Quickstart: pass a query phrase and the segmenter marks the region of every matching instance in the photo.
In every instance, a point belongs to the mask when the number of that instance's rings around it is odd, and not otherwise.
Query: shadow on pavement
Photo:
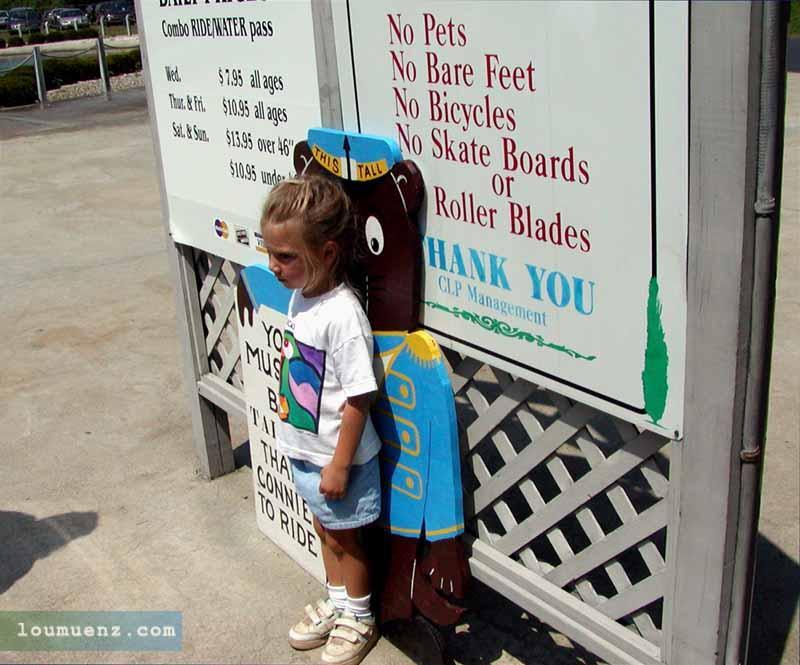
[[[246,466],[252,469],[251,453],[249,440],[245,440],[243,443],[235,447],[233,451],[234,461],[236,469]]]
[[[0,511],[0,588],[0,594],[4,593],[17,581],[29,572],[37,560],[42,559],[76,539],[87,535],[95,529],[98,523],[98,514],[94,512],[71,512],[40,519],[26,513],[10,511]]]
[[[447,651],[462,665],[481,665],[498,661],[506,653],[525,665],[602,665],[603,661],[580,646],[570,641],[494,590],[473,578],[466,604],[472,609],[464,617],[465,621],[447,638]]]
[[[530,615],[513,603],[474,578],[467,600],[469,610],[458,625],[439,632],[425,620],[399,621],[385,625],[382,635],[417,665],[482,665],[498,662],[506,662],[507,654],[523,665],[604,665],[602,661],[578,645],[573,643]]]
[[[748,660],[751,665],[780,665],[790,631],[797,620],[798,600],[800,596],[800,565],[760,533],[757,544],[757,562],[755,574],[753,602]]]

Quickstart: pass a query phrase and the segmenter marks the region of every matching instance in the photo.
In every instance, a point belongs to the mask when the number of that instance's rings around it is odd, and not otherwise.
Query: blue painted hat
[[[364,182],[379,178],[389,172],[396,162],[403,160],[398,143],[392,139],[380,136],[345,132],[339,130],[323,128],[313,128],[308,131],[308,144],[314,158],[320,165],[335,176],[351,181]]]

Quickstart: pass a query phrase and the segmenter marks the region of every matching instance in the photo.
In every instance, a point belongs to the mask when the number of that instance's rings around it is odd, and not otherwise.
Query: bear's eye
[[[384,236],[382,227],[377,218],[373,216],[369,216],[366,221],[365,228],[365,233],[368,247],[370,252],[375,255],[379,255],[382,253],[384,246]]]

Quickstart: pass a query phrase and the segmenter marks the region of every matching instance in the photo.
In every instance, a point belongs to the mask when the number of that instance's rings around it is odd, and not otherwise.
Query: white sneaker
[[[316,648],[326,643],[336,620],[339,615],[334,605],[329,599],[317,601],[316,608],[310,605],[304,606],[305,617],[289,630],[289,642],[292,647],[298,650],[306,650]]]
[[[375,645],[379,638],[379,633],[373,618],[367,619],[357,619],[353,614],[343,613],[337,618],[321,656],[322,665],[356,665],[361,662]]]

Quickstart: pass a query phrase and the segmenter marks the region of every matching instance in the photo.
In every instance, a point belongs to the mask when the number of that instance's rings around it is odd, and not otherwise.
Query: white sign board
[[[280,379],[280,361],[286,317],[273,309],[261,306],[256,308],[251,321],[247,317],[240,327],[240,342],[242,377],[246,390],[247,412],[256,514],[259,529],[290,555],[296,562],[322,582],[325,578],[319,540],[313,526],[313,516],[305,502],[296,491],[288,459],[278,451],[275,438],[275,430],[278,419],[278,399]]]
[[[321,123],[311,4],[309,0],[226,2],[144,0],[140,6],[140,19],[146,40],[147,64],[152,93],[152,112],[158,133],[172,239],[246,265],[259,261],[259,213],[267,192],[280,180],[294,175],[292,157],[295,140],[304,138],[308,128]]]
[[[417,0],[334,3],[336,45],[345,130],[391,136],[423,172],[427,196],[422,217],[425,255],[422,323],[449,346],[655,431],[679,438],[682,429],[685,344],[688,165],[688,6],[671,2],[433,2]]]

